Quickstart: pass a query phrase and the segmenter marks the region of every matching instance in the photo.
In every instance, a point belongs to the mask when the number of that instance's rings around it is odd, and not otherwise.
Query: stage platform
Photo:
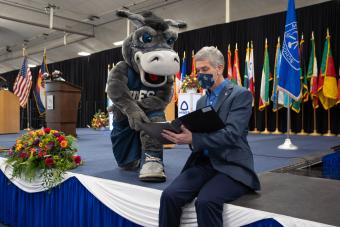
[[[314,161],[331,152],[330,147],[340,144],[340,137],[329,137],[291,136],[293,143],[300,148],[295,151],[280,150],[276,147],[284,142],[286,135],[270,135],[250,134],[248,137],[249,143],[254,155],[255,169],[260,176],[263,190],[253,195],[248,195],[236,201],[232,204],[226,204],[224,214],[226,226],[237,226],[249,224],[262,219],[273,218],[285,226],[315,226],[338,225],[340,221],[340,181],[300,176],[284,173],[275,173],[270,171],[281,168]],[[146,183],[138,181],[138,172],[127,172],[118,168],[114,160],[111,148],[110,131],[97,131],[90,129],[77,129],[79,153],[85,161],[84,165],[68,173],[68,181],[74,176],[98,199],[106,206],[124,218],[134,223],[147,226],[155,226],[157,222],[157,209],[161,192],[180,172],[191,151],[186,146],[179,145],[172,149],[166,149],[164,153],[164,160],[167,179],[166,183]],[[184,210],[182,221],[182,225],[195,225],[195,212],[191,203]],[[0,147],[10,147],[15,141],[19,134],[0,135]],[[13,182],[18,188],[22,182],[17,184]],[[108,196],[113,201],[106,201]],[[104,192],[108,194],[99,195]],[[100,193],[96,192],[97,187]]]

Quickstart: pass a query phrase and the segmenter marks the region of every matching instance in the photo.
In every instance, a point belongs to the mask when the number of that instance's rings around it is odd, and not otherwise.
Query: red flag
[[[192,50],[192,64],[191,75],[195,76],[196,78],[196,63],[195,59],[194,50]]]
[[[241,78],[239,68],[239,59],[238,55],[237,42],[236,45],[234,55],[233,73],[233,79],[236,84],[240,86],[242,86]]]
[[[328,31],[327,29],[327,34],[325,43],[324,48],[321,66],[318,84],[318,89],[319,99],[323,106],[325,110],[327,110],[335,105],[337,101],[338,91],[337,86],[336,73],[334,65],[334,62],[331,49],[330,40],[330,36]]]
[[[227,53],[228,57],[227,55],[228,60],[227,58],[228,63],[227,66],[228,64],[227,69],[227,77],[231,82],[232,78],[232,70],[231,61],[232,61],[231,57],[230,44],[228,46],[228,55]]]
[[[311,48],[309,62],[308,68],[307,77],[310,78],[310,93],[312,101],[312,104],[314,109],[318,108],[319,104],[318,103],[318,90],[317,92],[318,84],[318,75],[317,70],[318,66],[317,65],[317,61],[315,51],[315,47],[314,34],[312,31],[311,44]]]
[[[338,90],[337,103],[338,105],[340,102],[340,77],[338,80]],[[340,67],[339,69],[339,78],[340,76]]]

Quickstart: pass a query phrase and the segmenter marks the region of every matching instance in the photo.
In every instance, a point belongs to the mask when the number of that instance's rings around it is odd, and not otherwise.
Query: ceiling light
[[[120,41],[118,41],[113,43],[113,45],[117,46],[121,46],[122,45],[124,40]]]
[[[38,65],[32,64],[28,64],[28,67],[32,68],[37,66]]]
[[[87,56],[91,55],[91,53],[87,52],[78,52],[78,55],[83,56]]]

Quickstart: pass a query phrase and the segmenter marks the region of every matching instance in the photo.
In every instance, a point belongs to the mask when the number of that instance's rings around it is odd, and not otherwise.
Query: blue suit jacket
[[[183,170],[193,166],[198,157],[203,154],[203,149],[208,149],[208,155],[212,164],[213,168],[220,172],[224,173],[236,180],[241,182],[246,185],[255,190],[260,190],[260,182],[254,170],[253,156],[247,141],[248,127],[249,120],[252,112],[252,96],[250,92],[244,88],[228,83],[224,89],[221,92],[214,108],[217,112],[225,125],[225,128],[211,133],[193,133],[192,150],[193,151],[186,163]],[[206,96],[202,96],[197,103],[197,109],[206,106]]]

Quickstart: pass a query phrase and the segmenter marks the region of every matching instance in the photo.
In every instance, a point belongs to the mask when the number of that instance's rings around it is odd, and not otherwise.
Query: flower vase
[[[187,90],[186,88],[186,93],[193,94],[193,93],[197,93],[197,89],[195,88],[188,88]]]

